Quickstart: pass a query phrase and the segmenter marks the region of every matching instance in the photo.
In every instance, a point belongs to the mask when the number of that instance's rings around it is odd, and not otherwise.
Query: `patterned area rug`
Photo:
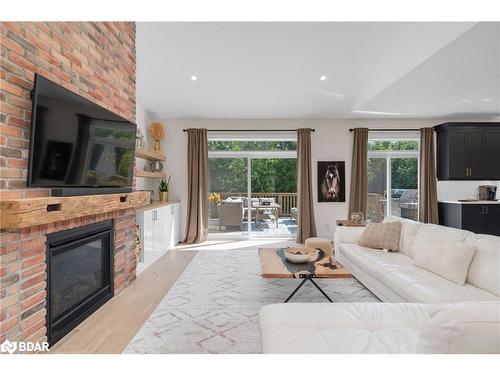
[[[265,280],[260,277],[260,267],[257,248],[252,250],[204,251],[198,253],[175,284],[124,351],[124,353],[261,353],[258,315],[260,308],[266,305],[283,302],[298,284],[299,280],[289,279],[269,279]],[[354,278],[342,279],[316,280],[332,299],[338,302],[380,301]],[[327,302],[317,289],[307,282],[302,289],[296,294],[291,302]]]

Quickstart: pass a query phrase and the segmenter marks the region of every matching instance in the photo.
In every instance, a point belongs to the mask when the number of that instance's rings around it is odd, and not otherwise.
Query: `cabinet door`
[[[481,217],[481,228],[480,233],[493,235],[500,236],[500,205],[496,204],[491,204],[482,206]]]
[[[484,168],[485,170],[484,161],[484,150],[483,143],[484,137],[484,133],[481,129],[481,131],[468,131],[466,134],[465,149],[466,147],[466,156],[465,167],[469,169],[468,176],[465,177],[468,179],[473,179],[484,178]]]
[[[462,204],[462,229],[471,231],[475,233],[480,233],[482,228],[481,227],[482,206],[474,204]]]
[[[154,247],[153,236],[154,225],[153,220],[153,210],[143,211],[142,226],[144,227],[142,228],[143,234],[143,245],[142,243],[143,252],[148,252],[153,251]]]
[[[173,240],[174,246],[181,242],[181,238],[180,219],[180,206],[181,205],[177,204],[172,207],[174,208],[173,215]]]
[[[490,180],[500,180],[500,130],[491,130],[485,132],[484,145],[484,178]]]
[[[464,179],[468,178],[467,174],[466,153],[466,131],[457,131],[453,130],[448,132],[448,136],[449,148],[448,152],[449,174],[449,179]]]
[[[155,212],[154,217],[154,232],[153,236],[154,240],[154,251],[166,251],[165,236],[165,216],[161,208],[153,210]]]
[[[172,212],[173,206],[169,205],[170,206],[163,207],[162,210],[164,211],[165,219],[165,238],[166,248],[169,249],[173,247],[173,214]]]

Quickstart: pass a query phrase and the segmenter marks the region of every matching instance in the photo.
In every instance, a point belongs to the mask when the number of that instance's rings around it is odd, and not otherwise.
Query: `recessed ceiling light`
[[[199,78],[195,75],[191,75],[190,79],[193,81],[195,81]]]
[[[327,80],[327,76],[326,75],[322,75],[321,77],[320,75],[320,80],[322,81],[326,81]]]

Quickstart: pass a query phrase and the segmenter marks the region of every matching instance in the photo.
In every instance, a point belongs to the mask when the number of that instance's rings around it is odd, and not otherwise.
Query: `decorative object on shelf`
[[[159,200],[163,202],[164,202],[168,201],[168,197],[169,187],[170,181],[172,176],[170,175],[167,180],[163,179],[161,181],[159,185]]]
[[[144,190],[150,193],[150,204],[152,204],[154,200],[154,190]]]
[[[161,172],[163,169],[163,164],[159,161],[151,161],[149,164],[149,170],[153,172]]]
[[[219,216],[218,209],[217,205],[222,201],[221,195],[218,193],[213,192],[208,195],[208,199],[210,206],[209,215],[210,213],[210,218],[218,218]]]
[[[317,169],[318,177],[317,176],[318,202],[345,202],[345,161],[319,161]]]
[[[143,148],[144,146],[144,136],[141,129],[138,127],[137,126],[136,135],[136,148]]]
[[[151,136],[154,140],[155,141],[153,149],[153,152],[160,153],[161,151],[161,146],[160,142],[165,136],[165,132],[164,128],[162,124],[158,122],[154,122],[150,125],[149,130],[149,132]]]
[[[351,221],[355,224],[359,224],[363,222],[364,218],[364,214],[361,212],[353,212],[350,217]]]

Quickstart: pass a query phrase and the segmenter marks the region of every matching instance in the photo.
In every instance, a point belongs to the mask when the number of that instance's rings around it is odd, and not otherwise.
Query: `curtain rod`
[[[299,129],[207,129],[208,132],[295,132]],[[183,129],[183,132],[187,132],[189,130],[187,129]],[[315,132],[315,129],[309,129],[313,132]]]
[[[368,131],[400,131],[398,132],[405,131],[418,131],[421,129],[417,128],[369,128]],[[355,128],[350,128],[349,130],[351,133],[354,129]]]

